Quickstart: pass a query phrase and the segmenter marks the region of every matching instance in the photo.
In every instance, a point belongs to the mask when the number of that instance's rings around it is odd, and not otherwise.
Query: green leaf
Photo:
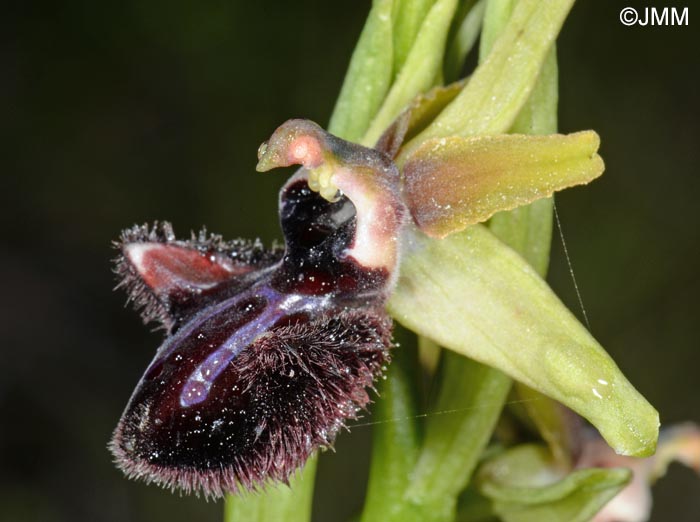
[[[447,82],[451,82],[457,80],[460,76],[467,55],[471,50],[479,35],[482,23],[484,11],[487,3],[486,0],[481,0],[477,2],[473,0],[463,0],[456,15],[448,42],[443,70],[444,76]]]
[[[404,165],[405,191],[409,208],[418,227],[430,236],[442,238],[471,224],[485,221],[498,211],[508,210],[551,195],[554,191],[588,182],[600,175],[604,169],[602,159],[596,154],[600,140],[593,131],[564,135],[535,136],[513,135],[437,138],[426,141],[407,158]]]
[[[250,492],[226,496],[224,522],[276,522],[280,521],[299,522],[305,522],[311,520],[311,512],[316,464],[317,459],[315,456],[307,460],[306,465],[292,477],[289,485],[281,484],[267,485],[263,492]]]
[[[402,69],[418,35],[426,15],[434,4],[436,0],[395,0],[394,9],[394,27],[393,31],[394,53],[394,72],[396,76]]]
[[[481,493],[493,501],[493,510],[506,522],[586,522],[630,482],[632,472],[623,468],[591,468],[578,470],[563,478],[554,470],[551,455],[545,447],[536,445],[522,445],[506,452],[485,463],[479,471],[477,483]]]
[[[550,48],[574,0],[562,0],[555,2],[542,2],[538,0],[521,0],[517,5],[508,23],[485,61],[479,66],[462,92],[436,119],[429,127],[407,145],[399,159],[399,165],[416,148],[429,139],[459,135],[496,134],[506,132],[513,124],[518,114],[531,93],[540,70]]]
[[[442,68],[447,33],[457,5],[457,0],[437,0],[428,13],[421,25],[420,30],[402,68],[371,125],[361,142],[368,146],[374,145],[381,135],[392,122],[419,93],[426,91],[433,86],[436,75]]]
[[[439,344],[504,372],[519,381],[559,401],[588,419],[619,454],[645,456],[654,453],[658,432],[658,413],[632,386],[604,350],[556,296],[529,264],[480,225],[475,225],[440,241],[431,240],[419,232],[409,232],[405,242],[404,255],[397,287],[389,302],[390,312],[401,324],[432,339]]]
[[[393,64],[392,21],[393,0],[375,0],[357,45],[353,53],[350,64],[330,121],[328,130],[333,134],[349,141],[359,142],[374,117],[391,85]]]

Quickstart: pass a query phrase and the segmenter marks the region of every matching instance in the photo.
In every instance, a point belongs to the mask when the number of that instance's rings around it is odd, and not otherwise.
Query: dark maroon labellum
[[[227,242],[203,232],[187,241],[176,240],[168,223],[136,227],[122,233],[116,270],[145,321],[159,321],[168,334],[135,390],[118,425],[110,446],[118,465],[130,476],[170,488],[214,497],[263,485],[267,480],[284,481],[318,448],[330,446],[341,428],[371,401],[367,392],[389,361],[391,325],[383,306],[396,273],[398,233],[405,212],[400,204],[386,211],[386,186],[398,178],[392,163],[380,152],[341,142],[309,123],[285,124],[312,145],[331,159],[338,174],[339,186],[349,187],[330,201],[308,187],[318,162],[298,172],[280,192],[280,215],[286,248],[267,250],[259,244],[239,240]],[[369,222],[362,212],[375,212],[380,204],[387,224]],[[378,171],[376,182],[366,180],[367,168]],[[363,168],[358,184],[352,176],[359,165]],[[383,249],[376,256],[371,248]]]

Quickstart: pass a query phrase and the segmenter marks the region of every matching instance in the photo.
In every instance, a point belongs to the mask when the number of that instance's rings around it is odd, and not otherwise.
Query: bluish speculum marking
[[[307,312],[327,309],[328,297],[303,296],[296,294],[288,295],[282,294],[267,286],[261,285],[256,285],[239,296],[230,307],[234,307],[252,298],[261,298],[265,300],[265,307],[259,315],[241,327],[222,344],[219,348],[214,350],[196,369],[186,382],[180,394],[180,405],[185,408],[193,406],[202,402],[206,399],[213,383],[225,369],[230,362],[246,347],[254,342],[260,336],[264,334],[285,317]]]

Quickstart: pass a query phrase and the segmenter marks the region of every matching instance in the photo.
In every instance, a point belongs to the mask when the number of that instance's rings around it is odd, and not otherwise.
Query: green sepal
[[[500,370],[517,380],[559,401],[589,420],[619,455],[648,456],[654,452],[658,435],[658,413],[632,386],[609,356],[524,259],[497,239],[483,225],[475,225],[437,242],[417,231],[408,231],[404,244],[404,255],[397,287],[389,301],[390,312],[401,324],[447,348]]]
[[[585,131],[566,135],[533,136],[512,134],[489,136],[436,138],[429,140],[413,151],[404,164],[403,170],[407,202],[415,222],[421,230],[432,237],[441,238],[463,229],[469,225],[485,221],[497,212],[512,209],[552,195],[554,191],[589,182],[602,174],[605,165],[597,153],[599,138],[595,132]]]

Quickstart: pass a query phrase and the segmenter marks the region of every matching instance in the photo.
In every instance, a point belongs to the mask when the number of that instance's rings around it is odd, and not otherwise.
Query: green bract
[[[438,76],[441,72],[446,41],[449,28],[457,6],[457,0],[437,0],[425,17],[420,29],[400,70],[379,111],[373,120],[370,127],[364,136],[363,143],[372,146],[388,126],[411,101],[418,93],[426,91],[434,85]],[[408,8],[409,2],[403,2],[404,10]]]
[[[545,447],[534,445],[521,445],[487,462],[480,470],[476,485],[481,493],[492,501],[494,512],[506,522],[585,522],[591,519],[599,510],[628,484],[632,475],[628,469],[620,468],[601,469],[593,468],[577,470],[564,477],[555,473],[551,456]]]

